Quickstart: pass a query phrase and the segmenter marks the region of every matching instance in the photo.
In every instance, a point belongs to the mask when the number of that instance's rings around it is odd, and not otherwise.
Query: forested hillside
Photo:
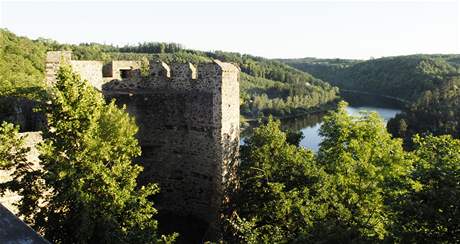
[[[349,60],[323,60],[320,62],[313,60],[304,59],[298,60],[284,60],[285,63],[302,70],[310,73],[315,76],[327,81],[344,89],[360,91],[396,97],[404,100],[415,101],[425,91],[440,87],[447,76],[454,74],[459,72],[459,55],[411,55],[409,56],[400,56],[374,59],[365,61]]]
[[[271,115],[282,117],[302,114],[319,108],[335,100],[338,89],[306,73],[293,68],[280,62],[242,54],[217,51],[213,52],[207,52],[185,49],[180,44],[170,43],[141,43],[137,45],[120,47],[93,43],[86,43],[77,45],[61,44],[55,41],[41,38],[36,40],[31,40],[24,37],[19,37],[8,31],[1,29],[1,39],[4,44],[0,45],[0,51],[2,55],[0,59],[1,67],[0,85],[3,93],[9,93],[17,88],[42,86],[45,54],[49,50],[72,50],[74,59],[87,60],[100,60],[104,61],[121,59],[134,60],[143,59],[162,60],[166,62],[190,62],[195,64],[203,62],[210,62],[215,59],[237,64],[242,69],[241,82],[241,98],[242,114],[246,117],[252,118]]]
[[[44,72],[45,67],[44,63],[45,55],[47,48],[45,44],[41,42],[29,40],[28,38],[18,37],[12,33],[2,29],[0,29],[0,95],[11,94],[27,88],[39,88],[43,86]]]
[[[408,147],[412,147],[411,138],[416,134],[425,134],[442,135],[449,134],[456,138],[460,138],[460,76],[454,76],[447,79],[442,86],[429,91],[425,91],[416,102],[404,109],[403,113],[399,114],[388,122],[388,130],[395,136],[404,138]]]
[[[45,67],[44,61],[47,48],[46,45],[38,41],[33,41],[27,38],[19,37],[8,31],[0,29],[0,121],[7,121],[14,122],[20,125],[22,130],[37,130],[41,119],[39,114],[33,112],[34,107],[36,107],[38,101],[46,95],[43,84]]]
[[[345,102],[339,103],[338,109],[326,116],[319,132],[323,140],[317,153],[299,146],[301,134],[282,132],[280,122],[272,119],[254,130],[241,146],[235,188],[230,188],[220,215],[223,226],[220,243],[460,243],[460,212],[458,206],[460,199],[460,141],[447,134],[459,137],[460,95],[459,58],[454,55],[423,56],[417,55],[364,61],[346,60],[303,60],[320,64],[314,73],[345,88],[394,96],[415,101],[403,113],[389,122],[388,127],[376,113],[366,113],[359,117],[348,115]],[[161,190],[154,184],[140,187],[136,180],[143,168],[131,162],[140,156],[141,149],[135,136],[138,130],[134,120],[125,110],[105,101],[101,95],[66,67],[61,67],[56,86],[47,91],[49,103],[44,103],[41,109],[47,116],[50,130],[42,128],[43,142],[39,148],[42,169],[32,169],[25,155],[30,149],[25,146],[18,127],[8,123],[0,125],[0,170],[13,170],[12,179],[0,185],[0,196],[7,190],[16,192],[22,197],[18,204],[19,214],[48,240],[58,243],[170,243],[185,233],[161,232],[152,199]],[[271,114],[283,116],[307,112],[335,99],[337,89],[317,78],[276,61],[235,53],[190,51],[177,44],[149,43],[123,47],[95,44],[67,45],[44,39],[32,40],[17,36],[5,30],[0,30],[0,98],[19,97],[35,100],[40,99],[43,90],[44,62],[46,50],[72,50],[76,59],[147,59],[199,63],[217,59],[238,64],[241,68],[241,106],[243,114],[253,117]],[[404,150],[402,140],[389,135],[388,130],[410,143],[410,150]],[[200,223],[194,222],[184,227],[193,232]],[[422,135],[430,133],[443,136]]]
[[[316,59],[312,58],[280,60],[299,69],[306,71],[343,89],[388,96],[405,100],[406,105],[402,113],[389,121],[387,128],[394,136],[404,138],[406,148],[413,148],[412,137],[416,134],[451,135],[456,138],[460,138],[460,126],[459,122],[460,114],[460,54],[438,54],[434,55],[416,55],[382,58],[365,61],[333,59]]]
[[[285,63],[290,66],[303,71],[307,72],[328,82],[333,82],[342,70],[353,65],[357,63],[362,62],[362,60],[340,59],[328,59],[306,58],[300,58],[298,59],[279,59],[279,61]]]

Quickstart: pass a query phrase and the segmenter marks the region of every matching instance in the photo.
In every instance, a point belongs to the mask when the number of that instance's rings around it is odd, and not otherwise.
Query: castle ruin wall
[[[139,159],[144,168],[139,180],[143,184],[151,182],[158,183],[161,190],[155,203],[160,212],[165,211],[181,216],[192,216],[200,219],[209,224],[209,228],[217,228],[220,209],[228,183],[233,180],[236,167],[238,163],[239,133],[239,69],[234,65],[217,61],[195,65],[188,63],[182,64],[178,63],[169,65],[163,62],[151,62],[148,76],[140,76],[140,62],[126,61],[114,61],[103,67],[99,63],[91,61],[80,61],[75,65],[68,53],[63,53],[64,57],[58,60],[55,53],[48,53],[47,78],[51,84],[55,72],[61,61],[71,62],[74,70],[92,83],[98,85],[102,79],[101,89],[107,100],[116,99],[117,104],[127,106],[127,111],[135,117],[139,130],[137,136],[142,149],[142,155]],[[121,74],[121,70],[128,70],[132,73],[124,78]],[[98,69],[100,76],[96,74]]]

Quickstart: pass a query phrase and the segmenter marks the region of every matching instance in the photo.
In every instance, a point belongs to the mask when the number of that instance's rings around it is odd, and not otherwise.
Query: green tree
[[[113,101],[107,105],[101,94],[71,71],[70,67],[64,66],[59,71],[57,76],[58,80],[51,92],[51,99],[43,109],[47,116],[49,129],[43,132],[43,142],[40,146],[40,162],[43,171],[31,170],[27,171],[24,176],[13,179],[14,183],[24,187],[34,186],[38,191],[23,195],[19,207],[28,211],[19,211],[35,229],[43,233],[45,238],[53,242],[60,243],[150,243],[173,241],[173,236],[157,236],[157,221],[153,218],[156,212],[152,202],[147,199],[159,191],[158,187],[153,184],[137,188],[136,179],[142,170],[141,166],[132,163],[133,158],[140,155],[140,149],[135,136],[138,129],[133,118],[128,115],[124,109],[117,108]],[[24,179],[33,178],[32,183]]]
[[[280,124],[271,120],[267,124],[254,130],[254,134],[246,142],[241,151],[241,165],[239,169],[239,189],[235,197],[235,212],[230,221],[233,234],[243,242],[287,243],[294,242],[306,243],[317,242],[341,243],[348,242],[369,242],[382,241],[390,236],[397,214],[392,208],[399,203],[397,199],[402,196],[415,185],[409,176],[412,169],[412,158],[405,153],[400,139],[392,139],[380,117],[376,113],[366,114],[362,117],[349,116],[346,111],[346,103],[340,103],[338,110],[325,118],[320,132],[324,138],[316,157],[311,151],[299,147],[288,141],[285,133],[280,130]]]
[[[334,187],[330,190],[332,198],[330,202],[332,206],[330,213],[328,228],[337,235],[335,241],[361,241],[365,240],[372,241],[381,240],[389,234],[389,229],[392,225],[394,214],[391,210],[391,200],[405,193],[406,185],[411,183],[408,179],[408,175],[411,171],[411,162],[406,156],[400,139],[392,139],[390,134],[386,132],[386,129],[382,120],[376,113],[365,114],[360,118],[351,116],[347,114],[345,102],[340,102],[338,111],[326,117],[320,131],[320,135],[324,137],[318,153],[318,163],[325,167],[325,171],[330,175]]]
[[[44,73],[45,66],[43,62],[45,58],[46,47],[27,38],[23,37],[19,37],[8,31],[0,28],[0,96],[8,95],[20,93],[22,89],[30,88],[39,89],[43,87]]]
[[[27,155],[30,150],[30,148],[25,147],[24,141],[25,137],[19,135],[19,127],[9,123],[3,122],[0,128],[0,170],[10,171],[13,180],[8,181],[0,184],[0,197],[8,190],[16,192],[21,196],[30,196],[26,199],[22,198],[17,206],[20,213],[25,213],[23,216],[26,221],[30,222],[32,219],[30,215],[32,208],[31,206],[38,204],[39,197],[43,191],[41,185],[37,182],[41,173],[39,169],[34,170],[32,163],[27,161]]]
[[[230,232],[234,235],[229,239],[246,243],[286,243],[305,239],[316,220],[326,213],[323,202],[325,193],[323,185],[328,184],[323,171],[315,165],[313,153],[309,150],[298,147],[287,142],[285,133],[280,130],[280,122],[270,119],[267,124],[255,129],[253,136],[248,139],[241,152],[241,164],[238,171],[239,181],[239,190],[234,196],[236,208],[229,220],[230,224]]]
[[[450,136],[429,136],[422,138],[418,136],[414,137],[415,147],[414,154],[416,163],[415,170],[412,175],[413,179],[419,182],[421,187],[411,190],[402,197],[402,202],[399,206],[400,213],[398,227],[396,234],[400,240],[405,243],[456,243],[460,242],[460,209],[459,205],[460,199],[460,140],[454,139]]]
[[[449,136],[430,136],[423,138],[415,137],[415,150],[411,152],[403,151],[401,139],[393,139],[386,129],[382,120],[374,113],[366,113],[359,117],[349,116],[346,111],[346,103],[340,103],[338,110],[325,118],[320,132],[323,138],[318,154],[314,155],[309,151],[295,146],[296,140],[289,142],[285,133],[280,130],[280,123],[272,120],[254,130],[253,136],[247,139],[241,151],[241,165],[238,171],[239,187],[233,197],[227,229],[229,242],[253,243],[348,243],[377,242],[428,243],[458,243],[460,213],[458,203],[460,199],[460,141]]]
[[[406,148],[412,149],[412,137],[417,134],[451,135],[455,138],[460,138],[460,123],[459,119],[460,115],[460,76],[452,76],[444,80],[444,84],[439,86],[432,90],[423,93],[418,100],[411,105],[405,108],[402,113],[398,114],[395,118],[391,119],[388,124],[388,129],[393,135],[405,139]],[[406,122],[401,125],[401,121]]]
[[[24,138],[19,135],[19,127],[7,122],[2,122],[0,129],[0,169],[6,170],[11,168],[15,165],[20,163],[26,161],[25,157],[29,150],[24,147]]]

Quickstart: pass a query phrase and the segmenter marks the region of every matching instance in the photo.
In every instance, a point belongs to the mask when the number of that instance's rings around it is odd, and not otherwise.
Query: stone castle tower
[[[141,75],[141,62],[133,61],[113,61],[105,65],[98,61],[72,61],[70,52],[51,52],[47,54],[46,67],[47,82],[54,83],[57,69],[62,62],[70,64],[74,70],[104,94],[107,99],[116,99],[117,104],[125,104],[129,113],[134,116],[139,127],[138,137],[142,150],[140,161],[144,167],[144,171],[140,178],[140,183],[154,182],[159,184],[161,192],[155,202],[157,208],[172,221],[183,218],[190,218],[203,222],[209,234],[217,232],[220,206],[223,200],[227,184],[233,179],[238,160],[239,136],[239,69],[234,65],[217,61],[200,64],[196,67],[191,64],[168,64],[161,62],[153,62],[149,64],[148,74]]]

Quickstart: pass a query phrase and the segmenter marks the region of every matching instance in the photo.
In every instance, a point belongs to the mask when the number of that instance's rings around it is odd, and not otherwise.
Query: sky
[[[95,42],[120,45],[133,44],[150,41],[179,43],[188,48],[206,51],[222,50],[244,53],[271,58],[298,58],[305,57],[366,59],[420,53],[460,53],[460,0],[444,1],[345,1],[222,1],[163,1],[101,1],[82,1],[78,2],[60,1],[10,1],[0,0],[0,28],[6,28],[19,35],[33,38],[44,37],[67,43]]]

